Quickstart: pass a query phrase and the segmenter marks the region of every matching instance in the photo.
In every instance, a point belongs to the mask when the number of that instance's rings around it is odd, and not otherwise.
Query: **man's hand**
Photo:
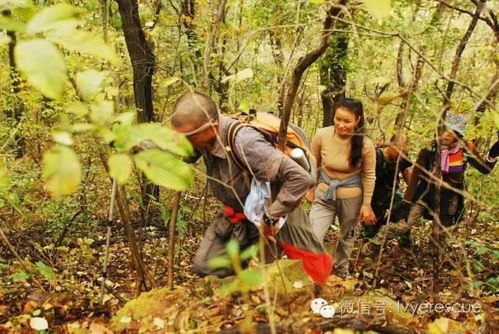
[[[363,223],[367,225],[374,225],[376,221],[376,218],[374,213],[370,205],[362,205],[359,215],[359,220]]]
[[[311,203],[313,203],[315,199],[315,187],[314,187],[310,189],[306,192],[305,199]]]
[[[263,237],[270,241],[274,243],[278,243],[275,237],[279,232],[280,229],[277,224],[275,225],[270,225],[266,223],[263,219],[260,225],[260,232]]]

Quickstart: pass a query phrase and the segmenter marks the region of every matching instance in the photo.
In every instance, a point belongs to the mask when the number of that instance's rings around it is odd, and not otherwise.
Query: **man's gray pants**
[[[241,250],[258,243],[259,237],[259,232],[256,226],[252,223],[246,220],[236,224],[231,224],[229,220],[222,215],[216,217],[207,230],[193,261],[193,270],[198,274],[202,276],[207,275],[215,275],[219,277],[229,276],[234,274],[233,268],[210,268],[208,265],[209,259],[226,254],[225,244],[231,239],[236,240],[239,244]],[[301,207],[297,207],[292,212],[288,214],[286,222],[279,232],[275,237],[278,245],[271,243],[267,243],[265,247],[265,262],[271,262],[278,258],[283,250],[280,246],[286,244],[309,253],[310,257],[301,258],[304,262],[311,263],[317,266],[322,266],[323,270],[329,271],[332,268],[327,268],[327,262],[314,260],[314,255],[327,254],[325,249],[312,230],[307,216]],[[329,267],[332,261],[329,261]]]
[[[322,243],[330,225],[334,223],[335,217],[338,216],[340,229],[339,238],[333,255],[335,272],[339,275],[344,276],[348,274],[349,264],[349,258],[353,250],[355,238],[355,229],[358,223],[360,210],[363,200],[362,195],[347,199],[326,200],[320,199],[321,193],[316,191],[316,199],[311,207],[310,218],[313,232]]]

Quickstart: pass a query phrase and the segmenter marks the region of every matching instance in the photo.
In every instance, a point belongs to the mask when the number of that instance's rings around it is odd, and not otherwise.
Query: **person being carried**
[[[443,227],[447,228],[459,223],[464,211],[464,198],[462,194],[465,188],[465,172],[469,164],[483,174],[489,174],[496,163],[499,152],[499,144],[496,142],[489,151],[486,159],[482,158],[476,150],[471,142],[463,140],[466,120],[463,116],[449,113],[445,123],[445,128],[438,137],[441,147],[441,154],[437,157],[437,142],[433,141],[429,147],[424,148],[420,151],[408,186],[405,193],[402,206],[410,207],[406,222],[392,223],[385,225],[373,240],[369,248],[377,249],[382,245],[385,232],[387,240],[409,232],[419,219],[424,216],[430,219],[437,219]],[[444,184],[440,188],[439,217],[434,217],[437,189],[435,184],[437,163],[439,161]]]
[[[363,236],[369,239],[373,238],[387,221],[389,215],[390,221],[395,222],[405,218],[406,214],[401,209],[402,196],[400,190],[400,175],[401,173],[406,183],[409,183],[412,162],[407,158],[407,148],[409,144],[409,138],[403,134],[397,134],[392,136],[388,145],[376,148],[376,177],[374,190],[371,203],[377,222],[373,225],[363,225]],[[404,235],[399,241],[405,246],[410,247],[410,235]],[[388,213],[392,199],[393,192],[393,202],[390,216]]]
[[[210,259],[225,254],[225,245],[231,239],[236,240],[243,249],[258,242],[260,234],[268,240],[277,244],[289,258],[302,260],[304,269],[316,283],[325,284],[332,267],[332,259],[325,250],[322,244],[311,231],[308,218],[300,206],[300,202],[310,188],[314,186],[314,181],[308,172],[284,153],[277,149],[256,129],[246,126],[236,133],[232,148],[228,142],[228,130],[235,119],[219,114],[216,105],[210,97],[196,92],[187,92],[176,101],[171,120],[173,129],[185,135],[198,153],[190,162],[201,156],[204,160],[209,185],[215,197],[223,204],[224,208],[213,221],[208,228],[193,261],[193,270],[201,276],[212,275],[223,277],[235,274],[233,268],[211,268],[208,264]],[[271,202],[259,224],[254,224],[248,220],[244,213],[245,202],[252,188],[253,179],[270,184]],[[236,159],[247,164],[242,169],[234,159]]]
[[[363,106],[361,102],[353,99],[343,98],[333,104],[333,126],[319,129],[312,142],[312,151],[319,167],[318,176],[318,183],[315,193],[315,197],[310,214],[313,229],[319,240],[323,241],[328,228],[334,221],[337,214],[339,218],[339,239],[334,253],[336,275],[342,277],[349,275],[349,258],[352,252],[355,239],[355,229],[359,220],[367,224],[374,224],[375,216],[371,206],[371,202],[375,181],[375,166],[376,162],[374,142],[365,135]]]

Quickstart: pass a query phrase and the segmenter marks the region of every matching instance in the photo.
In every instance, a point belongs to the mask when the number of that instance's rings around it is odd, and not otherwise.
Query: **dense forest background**
[[[288,291],[272,304],[267,289],[250,291],[261,278],[240,276],[234,295],[212,292],[231,283],[198,279],[190,272],[190,260],[218,205],[207,187],[202,163],[189,168],[181,159],[192,151],[187,141],[167,128],[173,103],[186,89],[209,93],[225,114],[254,109],[271,111],[302,127],[311,138],[318,128],[331,124],[331,104],[344,95],[362,100],[367,116],[369,137],[382,144],[396,133],[406,133],[411,139],[410,158],[431,141],[447,111],[467,115],[466,137],[483,153],[496,141],[499,122],[496,98],[499,87],[499,2],[488,0],[379,0],[351,1],[295,0],[291,1],[245,0],[111,0],[60,1],[0,0],[0,235],[0,331],[47,330],[43,318],[54,332],[102,333],[125,330],[184,332],[235,328],[253,322],[270,325],[259,330],[274,331],[293,322],[298,332],[346,327],[398,333],[425,330],[433,333],[491,331],[497,322],[499,193],[497,171],[485,177],[472,170],[467,172],[467,209],[465,218],[444,248],[431,246],[432,222],[417,227],[414,253],[403,253],[395,243],[388,243],[379,258],[366,259],[355,252],[356,282],[333,281],[328,289],[330,301],[352,296],[371,303],[373,297],[406,303],[433,302],[480,303],[482,312],[433,312],[409,316],[395,313],[375,326],[360,327],[358,318],[334,318],[328,323],[309,312],[310,293],[300,297]],[[132,147],[146,138],[165,150],[135,152]],[[150,289],[176,286],[175,290],[161,289],[114,314],[129,300]],[[327,245],[336,239],[332,230]]]

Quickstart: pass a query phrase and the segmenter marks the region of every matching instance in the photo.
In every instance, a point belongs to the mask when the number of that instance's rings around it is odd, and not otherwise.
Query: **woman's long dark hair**
[[[342,98],[333,103],[333,125],[336,111],[339,107],[343,107],[351,112],[358,118],[360,117],[360,119],[354,130],[354,134],[351,141],[351,153],[349,158],[351,167],[357,167],[361,160],[362,160],[363,144],[365,132],[364,127],[364,117],[363,106],[361,102],[357,100],[348,98]]]

